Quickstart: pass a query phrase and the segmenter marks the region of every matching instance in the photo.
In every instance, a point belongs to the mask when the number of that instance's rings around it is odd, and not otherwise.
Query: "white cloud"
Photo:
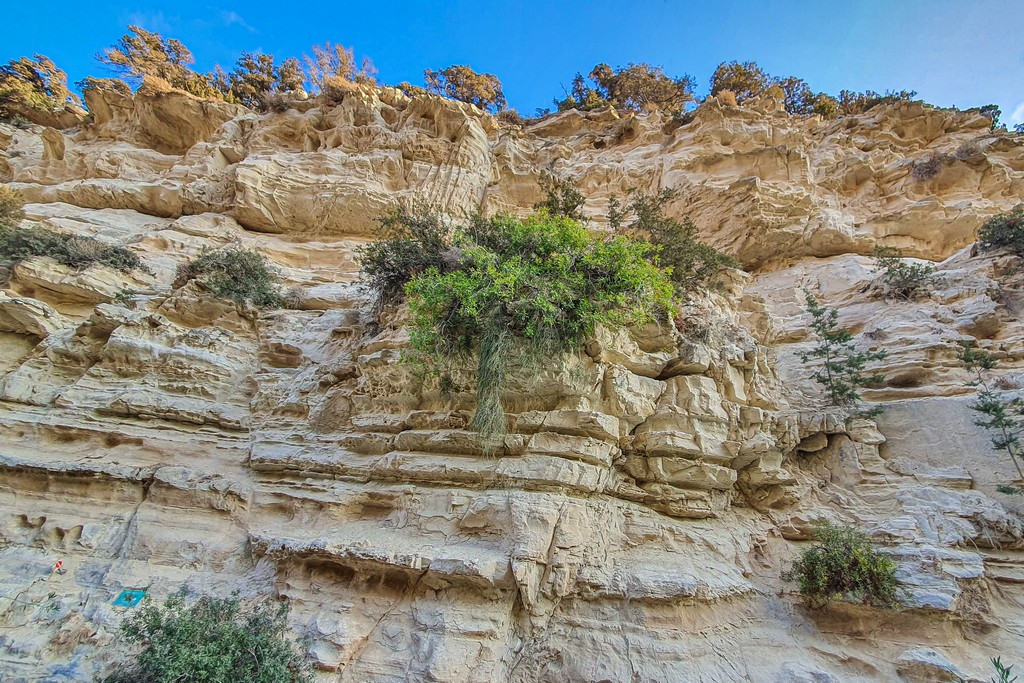
[[[1010,124],[1014,125],[1024,123],[1024,100],[1015,107],[1015,108],[1009,119]]]
[[[220,17],[224,25],[227,26],[237,25],[252,33],[258,33],[257,29],[249,24],[234,10],[224,10],[220,12]]]
[[[126,24],[135,25],[154,32],[167,34],[166,33],[173,32],[173,21],[167,18],[162,11],[154,12],[134,12],[128,15]]]

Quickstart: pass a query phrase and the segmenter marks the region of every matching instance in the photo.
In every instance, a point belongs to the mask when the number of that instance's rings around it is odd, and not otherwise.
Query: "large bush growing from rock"
[[[208,76],[194,72],[190,67],[195,61],[191,51],[179,40],[164,38],[161,34],[133,25],[129,25],[129,33],[120,38],[115,44],[98,55],[98,60],[124,77],[140,83],[146,77],[159,79],[174,87],[199,97],[219,97]]]
[[[822,519],[815,526],[817,544],[802,551],[801,555],[783,575],[783,580],[798,582],[801,596],[811,608],[822,608],[834,599],[847,600],[894,609],[899,605],[896,567],[892,560],[876,551],[868,538],[855,527],[835,525]]]
[[[910,300],[917,294],[930,288],[933,282],[935,269],[933,265],[928,263],[909,263],[903,260],[902,250],[898,248],[876,245],[874,249],[875,272],[880,272],[885,286],[886,295],[898,299]]]
[[[578,347],[600,323],[615,326],[637,324],[664,317],[672,311],[673,288],[666,273],[654,263],[658,251],[650,243],[623,236],[601,236],[590,232],[575,220],[541,211],[524,219],[508,215],[475,219],[468,227],[446,233],[439,218],[400,212],[394,215],[409,237],[393,238],[363,253],[363,271],[381,292],[391,292],[403,281],[412,315],[411,342],[417,359],[434,369],[445,382],[451,382],[449,368],[475,355],[477,361],[476,411],[472,425],[481,435],[485,451],[492,452],[503,442],[508,423],[500,397],[511,367]],[[396,263],[407,263],[412,273],[397,267]]]
[[[608,221],[611,229],[637,239],[645,240],[654,246],[659,265],[669,269],[669,276],[681,298],[688,298],[691,293],[713,287],[715,278],[723,268],[738,268],[740,264],[733,258],[699,240],[699,232],[693,221],[688,218],[677,220],[666,215],[667,205],[678,197],[678,191],[670,187],[653,194],[630,190],[624,204],[615,195],[610,198]]]
[[[140,646],[133,660],[105,679],[104,683],[284,683],[309,682],[310,677],[302,658],[288,639],[287,603],[258,602],[246,608],[235,598],[226,599],[203,597],[189,606],[180,594],[168,599],[162,607],[145,603],[123,621],[120,632],[128,644]]]

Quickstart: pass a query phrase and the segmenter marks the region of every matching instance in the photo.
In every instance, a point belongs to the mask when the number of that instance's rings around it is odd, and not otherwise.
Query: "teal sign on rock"
[[[146,592],[144,589],[125,589],[118,595],[113,604],[117,606],[133,608],[140,603]]]

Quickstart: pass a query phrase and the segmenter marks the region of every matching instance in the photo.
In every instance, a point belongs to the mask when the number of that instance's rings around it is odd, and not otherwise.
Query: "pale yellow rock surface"
[[[1001,356],[1006,383],[1021,382],[1021,288],[999,273],[1000,258],[976,255],[970,247],[981,222],[1024,197],[1024,142],[989,129],[983,117],[904,104],[830,122],[790,117],[766,104],[739,110],[709,100],[686,127],[652,116],[568,112],[511,128],[465,104],[360,86],[335,107],[312,100],[286,112],[259,115],[231,105],[209,105],[151,84],[131,98],[106,90],[88,96],[94,120],[69,129],[0,126],[0,179],[26,197],[26,222],[125,246],[141,256],[151,273],[68,269],[48,259],[26,260],[5,274],[0,299],[0,664],[5,680],[87,681],[108,666],[124,611],[111,603],[123,587],[145,587],[156,600],[177,590],[284,596],[292,602],[291,619],[322,681],[891,681],[949,671],[982,680],[991,656],[1021,657],[1019,625],[1024,615],[1024,521],[1020,504],[995,490],[1016,475],[974,424],[954,344],[972,337]],[[395,310],[376,319],[372,297],[358,286],[357,247],[376,236],[377,216],[397,202],[425,201],[457,218],[478,210],[526,212],[540,197],[536,178],[547,168],[577,180],[596,228],[610,196],[630,188],[681,190],[670,212],[693,218],[707,240],[738,257],[752,274],[726,273],[723,289],[686,305],[680,329],[599,330],[583,348],[516,378],[505,397],[513,428],[496,456],[487,457],[471,431],[472,394],[445,395],[400,360],[409,336]],[[896,614],[843,603],[822,611],[806,611],[779,574],[809,541],[813,519],[858,522],[898,563],[908,608]],[[885,386],[865,393],[887,409],[876,421],[851,419],[826,407],[798,357],[811,344],[801,295],[805,285],[816,290],[867,347],[888,349]],[[195,285],[174,289],[175,269],[203,249],[228,245],[259,250],[278,268],[290,307],[256,314],[214,299]],[[936,286],[912,301],[888,301],[867,256],[879,242],[937,262]],[[927,183],[913,179],[914,160],[972,141],[980,152],[952,161]]]

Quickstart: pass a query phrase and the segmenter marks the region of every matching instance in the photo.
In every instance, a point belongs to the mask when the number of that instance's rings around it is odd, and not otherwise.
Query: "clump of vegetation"
[[[380,305],[394,304],[404,296],[406,283],[432,268],[442,272],[456,266],[462,251],[455,245],[457,230],[436,212],[421,206],[410,209],[400,207],[389,212],[380,221],[380,240],[359,249],[362,283],[378,294]]]
[[[126,306],[130,306],[133,302],[134,298],[137,294],[136,290],[129,288],[121,288],[114,297],[114,302]]]
[[[863,113],[878,105],[891,104],[914,101],[917,95],[917,91],[887,91],[881,94],[870,90],[859,92],[844,90],[840,92],[838,100],[841,114],[850,115]]]
[[[15,191],[0,185],[0,229],[6,230],[13,229],[17,226],[24,217],[23,202],[19,194]]]
[[[872,91],[857,92],[842,90],[837,98],[825,93],[815,93],[804,80],[793,76],[782,78],[769,75],[754,62],[734,62],[720,63],[711,78],[711,94],[716,96],[725,91],[732,92],[739,104],[763,96],[770,95],[782,100],[786,110],[789,114],[804,116],[817,114],[826,119],[833,119],[840,115],[851,115],[863,113],[877,105],[913,100],[917,93],[912,91],[888,91],[882,94]]]
[[[895,298],[909,300],[922,291],[931,286],[934,279],[934,266],[929,263],[909,263],[903,260],[902,250],[898,248],[876,245],[874,250],[875,272],[882,272],[882,278],[886,288],[886,294]]]
[[[535,210],[546,210],[550,215],[562,216],[579,221],[583,221],[582,208],[586,199],[571,180],[559,177],[547,172],[540,175],[538,182],[540,188],[545,194],[545,199],[533,206]]]
[[[39,227],[23,228],[18,225],[23,217],[22,203],[16,192],[0,187],[0,258],[10,262],[16,262],[35,257],[49,257],[66,266],[81,269],[99,263],[123,272],[145,269],[139,257],[124,247],[108,245],[92,237],[68,235]]]
[[[914,178],[919,182],[925,182],[932,179],[938,175],[942,168],[955,161],[956,157],[946,154],[932,154],[924,158],[914,162],[912,173]]]
[[[365,84],[375,84],[377,71],[369,57],[364,57],[358,68],[353,48],[348,48],[327,42],[322,45],[314,45],[312,48],[313,56],[304,55],[305,75],[313,92],[323,91],[332,79],[340,79],[344,81]]]
[[[589,74],[590,85],[580,72],[574,77],[571,88],[563,99],[554,101],[558,111],[577,109],[584,111],[613,108],[636,112],[658,110],[674,115],[683,112],[687,104],[694,101],[693,91],[695,83],[689,75],[673,78],[666,75],[662,67],[656,67],[645,63],[637,64],[630,63],[627,67],[614,69],[607,64],[597,64]]]
[[[99,61],[136,84],[148,78],[161,80],[173,87],[205,99],[225,100],[261,111],[287,108],[289,95],[303,91],[306,85],[314,92],[330,90],[336,100],[340,90],[332,85],[340,82],[375,83],[376,71],[368,57],[357,67],[352,49],[330,43],[314,46],[312,56],[304,56],[305,70],[299,59],[290,56],[278,63],[273,55],[258,52],[244,52],[230,72],[226,72],[218,66],[209,74],[196,73],[189,66],[194,63],[193,55],[183,43],[136,26],[129,26],[129,33],[98,56]]]
[[[288,58],[278,65],[273,55],[256,52],[243,52],[232,71],[228,73],[217,67],[211,79],[212,85],[227,101],[237,103],[259,111],[268,111],[278,97],[302,90],[305,77],[299,62],[295,57]]]
[[[981,250],[986,251],[1005,250],[1018,257],[1024,257],[1024,203],[1020,203],[1012,210],[991,217],[985,222],[979,232],[978,239],[978,245]]]
[[[835,525],[826,520],[819,520],[814,527],[817,544],[802,551],[801,555],[782,576],[784,580],[798,583],[803,600],[811,608],[823,608],[833,600],[847,600],[895,610],[899,605],[896,566],[891,559],[876,551],[868,537],[855,527],[847,525]]]
[[[524,126],[528,123],[528,119],[524,117],[514,108],[507,108],[497,113],[495,118],[505,124],[515,126]]]
[[[957,357],[973,378],[967,384],[977,389],[977,400],[970,405],[970,409],[983,416],[975,421],[976,425],[992,432],[991,442],[994,449],[1007,454],[1015,467],[1021,480],[1024,481],[1024,445],[1020,439],[1024,429],[1024,399],[1018,397],[1008,398],[994,390],[989,373],[997,367],[998,361],[991,353],[977,347],[973,341],[961,341]],[[998,491],[1009,494],[1024,494],[1024,489],[1008,486],[998,486]]]
[[[144,603],[123,621],[120,632],[127,642],[137,647],[138,653],[133,660],[105,679],[104,683],[231,683],[239,681],[258,683],[300,683],[312,680],[307,666],[288,637],[288,603],[259,602],[244,608],[237,598],[221,599],[204,596],[189,606],[182,594],[169,597],[162,607]]]
[[[620,326],[667,318],[672,310],[672,287],[665,272],[652,263],[657,251],[650,243],[621,236],[602,237],[589,232],[577,221],[542,210],[524,219],[508,215],[474,219],[465,229],[450,229],[436,215],[395,211],[388,240],[363,252],[363,271],[368,281],[381,292],[392,292],[403,283],[412,316],[411,342],[416,359],[437,372],[443,386],[453,386],[449,368],[477,357],[476,411],[471,425],[480,435],[485,452],[492,453],[503,443],[508,424],[500,395],[514,366],[529,367],[538,359],[577,348],[601,324]]]
[[[1002,112],[1000,107],[995,104],[987,104],[977,108],[978,113],[991,120],[990,130],[995,130],[1001,127],[1005,130],[1005,125],[1001,126],[1000,119]]]
[[[72,106],[78,108],[82,107],[79,98],[68,89],[66,73],[57,67],[52,60],[42,54],[35,54],[34,59],[26,57],[11,61],[0,67],[0,117],[7,119],[16,119],[34,111],[54,112]]]
[[[711,95],[716,96],[723,91],[728,91],[732,93],[737,103],[741,104],[752,99],[763,95],[776,80],[765,72],[753,61],[741,62],[721,62],[716,68],[710,80]]]
[[[218,250],[205,250],[191,262],[180,265],[174,286],[179,287],[193,280],[211,292],[214,296],[232,301],[240,305],[250,305],[260,308],[276,308],[282,306],[283,300],[276,284],[277,276],[266,258],[257,252],[240,249],[229,248]]]
[[[733,91],[725,89],[726,90],[720,90],[715,96],[722,105],[733,107],[738,107],[739,103],[737,99],[737,95]]]
[[[837,118],[839,111],[839,102],[833,97],[825,93],[815,93],[803,79],[791,76],[778,80],[776,84],[782,91],[784,107],[788,113],[801,116],[816,114],[827,120]]]
[[[856,351],[850,331],[838,328],[838,310],[822,306],[812,294],[809,289],[805,289],[806,307],[812,318],[811,327],[819,343],[811,350],[800,355],[803,363],[813,363],[817,368],[811,375],[813,379],[824,387],[830,404],[837,407],[854,408],[861,402],[860,389],[866,387],[877,386],[885,379],[879,374],[866,374],[867,363],[887,358],[886,351]],[[867,415],[876,415],[882,410],[878,407],[865,413]]]
[[[438,70],[425,69],[424,76],[427,91],[474,105],[482,110],[495,112],[504,110],[507,105],[500,80],[493,74],[476,72],[467,65],[454,65]]]
[[[913,100],[917,93],[912,91],[891,91],[881,94],[872,91],[858,92],[845,90],[840,92],[838,98],[822,92],[814,92],[804,80],[795,76],[779,77],[770,75],[754,62],[721,62],[716,68],[710,80],[710,94],[725,103],[741,105],[757,98],[768,96],[781,101],[786,111],[792,115],[805,116],[816,114],[825,119],[832,119],[842,115],[850,115],[862,113],[879,104]]]
[[[610,198],[608,220],[611,230],[649,241],[656,249],[658,265],[669,269],[670,277],[680,297],[685,298],[694,290],[710,287],[714,278],[723,268],[739,268],[739,263],[733,258],[700,241],[698,228],[689,218],[679,221],[665,216],[665,209],[669,203],[678,197],[678,191],[672,188],[666,188],[655,194],[645,194],[632,189],[627,194],[625,206],[615,197]]]
[[[15,262],[34,257],[49,257],[64,265],[78,269],[82,269],[97,263],[102,264],[123,272],[130,272],[134,270],[146,271],[138,255],[123,247],[107,245],[92,237],[80,236],[70,236],[43,228],[34,227],[0,230],[0,257]]]
[[[814,93],[805,81],[796,77],[779,78],[767,74],[754,62],[722,62],[716,69],[711,78],[711,94],[738,104],[760,97],[768,95],[781,99],[787,112],[791,114],[804,116],[818,114],[827,119],[835,118],[838,114],[839,108],[837,99],[823,93]]]
[[[978,140],[969,140],[959,145],[953,155],[958,160],[966,162],[983,159],[985,155],[982,143]]]

